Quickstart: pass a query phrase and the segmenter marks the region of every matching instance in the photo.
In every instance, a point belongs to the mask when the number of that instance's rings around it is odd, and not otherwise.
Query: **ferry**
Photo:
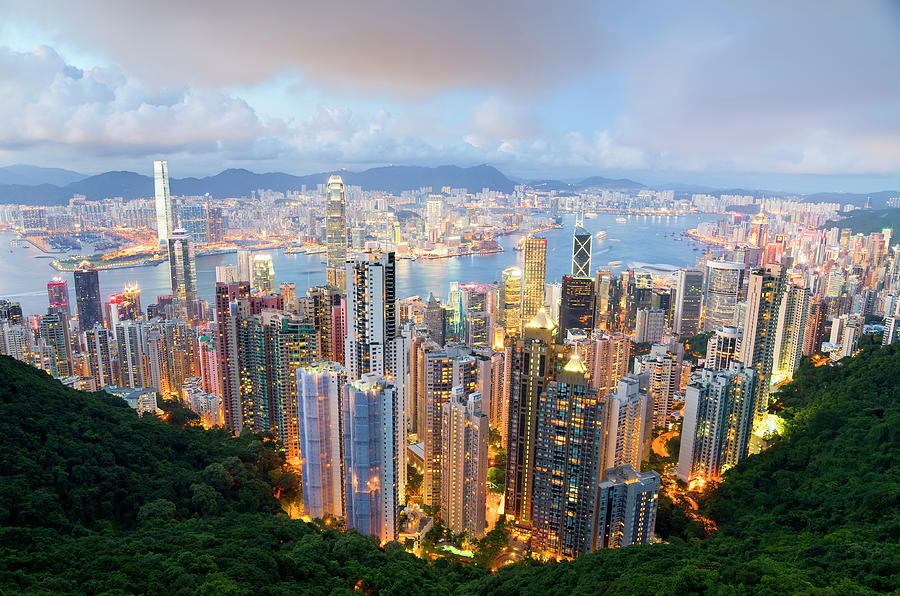
[[[616,222],[619,223],[626,223],[627,221],[628,220],[624,217],[620,217],[622,216],[616,218]]]
[[[594,212],[588,212],[584,213],[584,218],[587,219],[594,219],[598,217],[598,214]]]
[[[606,232],[603,230],[596,232],[596,237],[598,240],[602,240],[606,238]]]

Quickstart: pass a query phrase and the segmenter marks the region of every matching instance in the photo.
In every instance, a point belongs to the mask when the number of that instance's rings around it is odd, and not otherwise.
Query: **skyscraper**
[[[707,269],[706,291],[704,298],[704,331],[710,332],[719,327],[733,325],[735,309],[740,297],[744,271],[744,264],[725,261],[707,261]]]
[[[568,348],[556,341],[557,326],[542,308],[524,328],[522,337],[517,339],[507,354],[509,361],[509,376],[506,384],[509,388],[508,409],[506,490],[505,509],[507,516],[526,521],[531,519],[534,464],[536,445],[536,424],[540,396],[554,376],[567,362]]]
[[[171,197],[170,197],[167,165],[167,161],[154,161],[154,179],[155,193],[156,225],[159,244],[167,244],[170,235],[174,226]]]
[[[591,380],[592,386],[598,389],[601,396],[605,396],[616,391],[620,380],[627,374],[631,351],[631,339],[627,334],[621,333],[597,334],[592,337],[593,349],[593,355],[590,360],[592,369]]]
[[[444,341],[445,312],[441,305],[439,300],[431,293],[426,304],[424,319],[430,338],[439,345],[443,345]]]
[[[525,239],[524,248],[524,269],[521,317],[523,321],[531,321],[544,304],[544,299],[546,276],[546,262],[547,242],[545,237],[530,236]]]
[[[102,322],[101,298],[99,280],[99,273],[88,261],[84,261],[76,267],[74,274],[74,281],[77,311],[80,330],[85,331],[92,328],[97,323]]]
[[[334,175],[329,178],[326,188],[326,241],[327,251],[326,274],[326,282],[340,288],[342,290],[346,290],[345,267],[347,244],[347,228],[345,216],[345,199],[343,182],[340,176]]]
[[[450,399],[442,407],[441,518],[455,534],[465,532],[470,539],[480,538],[485,530],[486,490],[487,477],[489,428],[487,415],[483,413],[481,394],[477,392],[466,395],[466,389],[461,385],[452,388]]]
[[[182,229],[177,229],[172,231],[168,238],[168,252],[173,303],[176,316],[184,320],[191,319],[197,315],[197,283],[194,247],[190,236]]]
[[[50,371],[52,375],[63,378],[73,375],[71,340],[69,332],[69,321],[61,311],[55,311],[51,308],[47,314],[41,317],[39,329],[40,337],[53,351],[53,358]]]
[[[205,246],[208,242],[208,232],[209,218],[205,204],[190,204],[182,205],[180,211],[180,218],[179,225],[190,237],[195,246]]]
[[[55,276],[47,285],[49,307],[51,311],[60,313],[67,320],[71,318],[71,314],[67,281]]]
[[[735,327],[721,327],[716,330],[712,337],[708,340],[706,358],[704,366],[707,370],[713,370],[720,371],[729,369],[732,362],[740,360],[741,345],[743,334],[742,329]]]
[[[774,265],[767,268],[757,269],[750,273],[747,297],[747,307],[745,315],[741,348],[741,360],[744,366],[755,370],[757,379],[755,413],[758,422],[767,411],[769,391],[774,367],[776,336],[778,325],[779,312],[785,284],[784,272],[780,266]]]
[[[654,344],[649,354],[637,357],[635,361],[635,372],[649,374],[649,386],[648,390],[651,400],[653,415],[653,428],[664,428],[668,426],[673,409],[680,383],[681,363],[676,355],[669,353],[666,344]]]
[[[261,253],[253,254],[252,261],[252,289],[254,294],[262,296],[275,294],[275,277],[273,264],[271,255]]]
[[[660,483],[660,475],[655,471],[638,473],[628,466],[607,470],[606,479],[599,484],[596,548],[614,548],[649,543],[654,533]]]
[[[237,319],[234,315],[232,306],[238,299],[250,299],[250,287],[248,281],[238,283],[216,283],[215,291],[216,299],[216,323],[217,331],[216,344],[221,382],[221,388],[219,394],[223,399],[223,405],[226,428],[240,434],[241,424],[240,397],[240,381],[239,377],[237,333],[236,328]]]
[[[513,266],[503,270],[501,276],[500,301],[500,308],[502,312],[502,322],[507,334],[519,334],[522,322],[521,312],[522,306],[522,270],[518,267]]]
[[[815,354],[820,351],[824,336],[827,310],[821,293],[810,297],[806,328],[804,332],[804,340],[802,354],[807,356]]]
[[[541,393],[536,421],[536,450],[534,459],[533,505],[532,510],[533,538],[536,547],[553,555],[565,557],[574,557],[591,552],[596,528],[595,508],[598,482],[603,472],[602,440],[603,408],[596,389],[590,387],[586,374],[587,370],[576,353]]]
[[[111,341],[109,331],[98,322],[84,332],[87,351],[88,370],[98,389],[114,384],[111,353]]]
[[[665,327],[665,312],[660,309],[651,309],[643,308],[636,311],[636,322],[634,339],[635,343],[655,343],[660,341]]]
[[[118,386],[123,387],[140,388],[146,386],[144,374],[144,324],[127,321],[122,321],[116,324],[115,339],[119,375]]]
[[[650,398],[646,391],[641,390],[639,377],[630,376],[621,379],[618,383],[617,391],[606,397],[606,409],[603,429],[606,437],[603,470],[619,466],[628,465],[635,469],[640,469],[643,462],[649,458],[649,453],[645,448],[645,439],[650,433],[648,426],[650,419]]]
[[[297,370],[298,395],[297,400],[299,443],[302,455],[301,466],[304,506],[309,515],[314,518],[339,517],[344,516],[344,489],[342,428],[341,408],[343,388],[346,382],[346,372],[342,366],[333,362],[322,361]]]
[[[365,535],[377,536],[383,541],[396,540],[396,518],[399,502],[398,468],[400,461],[396,449],[398,433],[402,432],[396,397],[396,386],[372,374],[367,375],[344,386],[342,406],[343,434],[343,463],[345,494],[345,517],[347,526]]]
[[[801,286],[802,280],[788,279],[785,285],[779,307],[774,346],[772,377],[771,382],[776,383],[790,381],[800,364],[809,306],[809,290]]]
[[[594,291],[594,280],[588,277],[563,276],[559,314],[559,339],[565,340],[567,332],[572,329],[589,333],[594,327],[595,298]]]
[[[592,278],[591,262],[592,236],[581,224],[576,224],[573,236],[573,248],[571,276],[577,278]]]
[[[369,373],[374,373],[380,377],[393,373],[392,363],[393,357],[391,343],[397,333],[395,282],[395,263],[394,252],[377,254],[369,253],[346,263],[347,298],[347,331],[345,345],[345,359],[349,380],[356,380]]]
[[[722,473],[747,456],[754,422],[757,378],[752,369],[743,367],[739,362],[733,362],[727,371],[699,370],[699,377],[685,388],[685,406],[677,472],[677,477],[685,482],[718,480]]]

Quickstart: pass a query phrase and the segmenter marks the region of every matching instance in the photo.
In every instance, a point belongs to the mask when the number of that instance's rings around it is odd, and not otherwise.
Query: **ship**
[[[604,240],[606,237],[606,232],[603,230],[596,232],[596,238],[599,240]]]
[[[606,264],[610,267],[617,267],[622,265],[623,261],[619,260],[613,260],[615,261],[611,261]]]
[[[628,220],[624,217],[620,217],[622,216],[616,218],[616,222],[619,223],[626,223],[627,221]]]

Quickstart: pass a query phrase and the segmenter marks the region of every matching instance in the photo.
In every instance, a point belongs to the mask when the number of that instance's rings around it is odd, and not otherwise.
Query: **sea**
[[[594,237],[592,248],[592,269],[622,270],[631,267],[652,267],[662,271],[693,265],[703,253],[704,247],[682,235],[682,231],[696,227],[701,221],[715,221],[722,216],[711,214],[668,216],[598,214],[596,218],[584,219],[584,226]],[[512,234],[497,239],[505,251],[496,254],[427,260],[397,260],[397,284],[398,298],[417,296],[427,299],[430,293],[446,301],[450,282],[483,283],[499,281],[502,270],[513,265],[522,266],[523,253],[513,249],[522,235]],[[56,271],[49,263],[59,255],[48,255],[33,246],[14,246],[15,233],[3,231],[0,235],[0,297],[20,302],[26,315],[45,313],[48,306],[46,283],[56,275],[69,281],[70,301],[74,305],[73,273]],[[121,292],[126,283],[137,282],[141,289],[141,300],[143,307],[156,301],[156,296],[171,294],[170,280],[167,261],[158,265],[105,270],[99,272],[102,296]],[[304,294],[307,287],[324,284],[325,278],[324,255],[285,254],[279,250],[260,251],[272,254],[276,283],[295,282],[297,295]],[[557,281],[570,272],[574,225],[574,215],[564,215],[562,227],[547,230],[539,234],[547,238],[548,251],[547,282]],[[196,265],[200,297],[213,304],[216,266],[236,263],[236,253],[197,257]]]

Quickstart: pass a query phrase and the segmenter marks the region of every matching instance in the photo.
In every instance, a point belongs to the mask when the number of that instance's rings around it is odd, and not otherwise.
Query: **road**
[[[522,559],[524,555],[526,547],[526,542],[517,532],[513,531],[510,540],[509,545],[497,558],[494,564],[495,570],[505,565],[514,563]]]
[[[660,435],[653,440],[651,444],[651,449],[654,454],[664,458],[669,456],[666,444],[671,439],[678,435],[678,430],[672,430]],[[676,453],[671,455],[677,455]]]

